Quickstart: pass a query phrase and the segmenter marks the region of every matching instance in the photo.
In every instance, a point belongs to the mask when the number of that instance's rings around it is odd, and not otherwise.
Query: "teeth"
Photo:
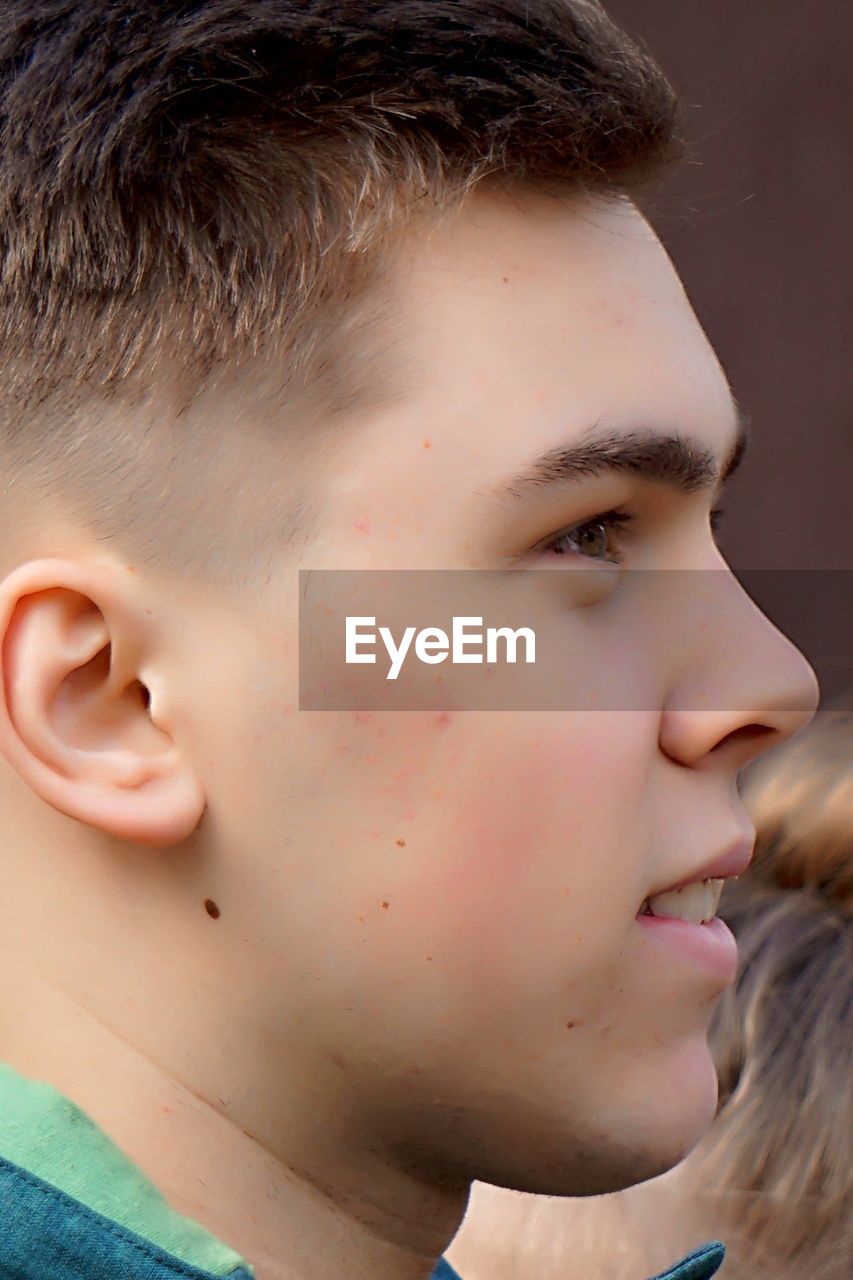
[[[710,921],[716,914],[724,881],[723,879],[707,879],[702,882],[689,885],[681,889],[662,893],[648,899],[644,906],[647,913],[659,917],[675,918],[698,924]]]

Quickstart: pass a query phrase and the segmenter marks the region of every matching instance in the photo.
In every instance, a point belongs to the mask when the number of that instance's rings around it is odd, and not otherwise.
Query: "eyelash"
[[[558,534],[540,548],[545,552],[551,552],[556,555],[572,554],[556,549],[561,540],[580,533],[589,528],[603,527],[609,532],[623,532],[636,518],[635,514],[619,508],[614,508],[572,526]],[[712,532],[716,534],[721,529],[725,514],[724,508],[715,507],[710,513],[709,522]],[[608,558],[605,562],[615,564],[621,563],[621,555],[618,549],[613,557]]]

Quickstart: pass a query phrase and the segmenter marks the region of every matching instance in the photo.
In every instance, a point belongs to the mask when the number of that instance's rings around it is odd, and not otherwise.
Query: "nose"
[[[691,608],[687,612],[692,640],[687,647],[689,657],[663,706],[659,738],[661,750],[678,764],[696,768],[714,760],[739,770],[758,756],[787,740],[811,721],[818,707],[819,691],[816,675],[804,656],[757,607],[728,568],[690,573]]]

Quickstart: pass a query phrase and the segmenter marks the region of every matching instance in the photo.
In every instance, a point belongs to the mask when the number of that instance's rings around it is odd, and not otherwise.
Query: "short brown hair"
[[[11,481],[0,504],[14,519],[16,495],[63,494],[92,529],[116,536],[127,553],[155,562],[166,541],[173,556],[180,528],[162,526],[163,458],[170,459],[172,494],[201,473],[210,440],[177,429],[150,448],[125,427],[104,410],[95,431],[85,417],[93,404],[143,404],[156,388],[180,415],[204,389],[260,356],[275,358],[270,393],[282,405],[306,389],[331,415],[368,401],[385,371],[368,353],[376,315],[367,304],[386,232],[413,212],[451,206],[480,183],[527,184],[550,192],[627,191],[670,156],[676,147],[674,93],[652,59],[611,24],[594,0],[215,0],[190,4],[148,0],[10,0],[0,12],[0,348],[4,370],[0,398],[0,468]]]

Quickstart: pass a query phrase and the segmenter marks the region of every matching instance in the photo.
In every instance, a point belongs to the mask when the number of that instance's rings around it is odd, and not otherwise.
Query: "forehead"
[[[727,382],[660,241],[633,205],[623,199],[558,199],[526,194],[475,194],[460,212],[406,238],[392,277],[424,427],[443,423],[476,451],[489,427],[489,453],[494,465],[517,466],[521,444],[525,453],[549,448],[601,420],[673,427],[696,437],[722,456],[732,446],[732,402]]]

